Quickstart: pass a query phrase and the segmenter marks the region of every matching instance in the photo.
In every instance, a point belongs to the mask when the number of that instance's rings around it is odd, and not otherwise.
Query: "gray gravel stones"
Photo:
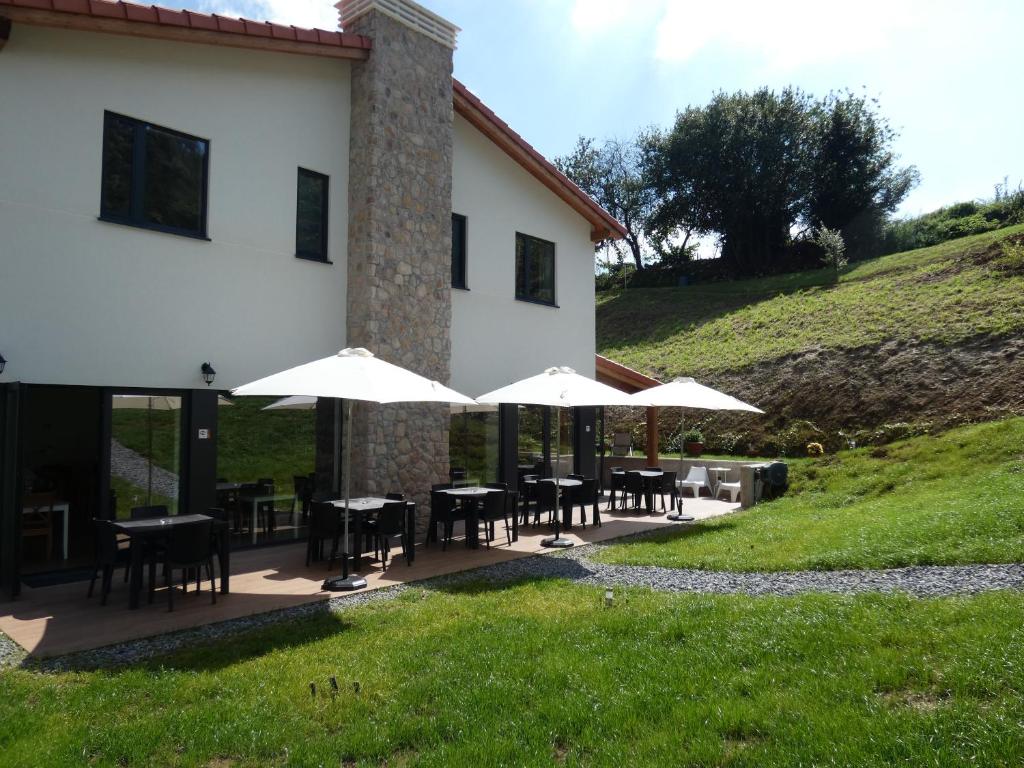
[[[1024,564],[913,567],[877,570],[811,571],[764,573],[721,572],[646,566],[627,566],[596,563],[590,558],[608,544],[595,544],[540,556],[520,558],[409,584],[344,595],[276,611],[241,618],[52,659],[26,661],[24,651],[0,633],[0,666],[24,664],[36,669],[56,671],[126,665],[183,648],[216,640],[281,622],[297,620],[326,612],[341,613],[362,605],[389,600],[410,589],[442,590],[473,583],[503,584],[532,579],[562,579],[595,586],[637,587],[678,593],[735,594],[758,596],[790,596],[807,593],[851,594],[868,593],[905,593],[918,597],[969,595],[995,590],[1024,590]]]

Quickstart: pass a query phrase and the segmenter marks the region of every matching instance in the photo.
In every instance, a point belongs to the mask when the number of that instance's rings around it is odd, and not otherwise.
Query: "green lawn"
[[[790,461],[792,487],[785,497],[727,517],[700,523],[682,532],[616,545],[597,555],[604,562],[736,570],[842,569],[985,562],[1019,562],[1024,560],[1024,417],[961,428],[941,435],[910,439],[884,448],[858,449],[823,458]]]
[[[830,349],[863,347],[891,340],[921,340],[948,344],[977,336],[999,336],[1024,332],[1024,269],[1020,269],[1020,251],[1003,250],[1002,240],[1024,233],[1024,224],[923,249],[860,262],[844,272],[837,283],[829,270],[816,270],[761,279],[695,285],[683,288],[634,289],[598,295],[597,346],[599,353],[662,379],[729,370],[813,348]]]
[[[126,670],[48,674],[22,670],[0,672],[0,749],[5,767],[86,765],[259,766],[655,766],[935,765],[1008,766],[1024,762],[1024,641],[1024,595],[1004,593],[961,599],[918,600],[900,596],[765,598],[690,596],[619,590],[614,608],[601,607],[602,590],[542,580],[505,588],[406,594],[395,602],[354,608],[342,618],[325,616],[266,629]],[[331,675],[339,676],[341,695],[310,697],[310,680],[324,690]]]

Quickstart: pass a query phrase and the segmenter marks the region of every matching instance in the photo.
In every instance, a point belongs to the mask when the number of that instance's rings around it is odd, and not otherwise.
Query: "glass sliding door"
[[[110,489],[112,504],[118,518],[128,518],[132,508],[144,506],[164,506],[170,515],[177,514],[181,487],[182,428],[182,397],[171,394],[115,393],[111,400]]]
[[[467,408],[452,405],[449,438],[449,455],[452,479],[475,485],[496,481],[498,476],[499,428],[498,406],[471,406]]]

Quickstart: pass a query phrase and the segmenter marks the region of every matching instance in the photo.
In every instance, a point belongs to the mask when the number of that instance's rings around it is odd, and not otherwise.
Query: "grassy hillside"
[[[724,518],[700,523],[680,533],[618,545],[600,554],[606,562],[734,570],[776,570],[866,568],[937,564],[1019,562],[1024,551],[1024,418],[1018,418],[957,429],[939,436],[915,438],[887,446],[846,451],[820,459],[803,459],[791,464],[792,482],[788,496]]]
[[[890,255],[853,265],[836,280],[828,269],[760,279],[669,288],[634,289],[599,295],[597,318],[597,345],[599,353],[660,378],[735,369],[811,349],[857,348],[896,339],[930,341],[949,344],[980,335],[1001,336],[1024,331],[1024,224],[915,251]]]

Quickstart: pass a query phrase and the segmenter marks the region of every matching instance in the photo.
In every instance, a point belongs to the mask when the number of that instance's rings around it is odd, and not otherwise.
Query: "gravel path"
[[[644,587],[660,591],[723,594],[791,596],[810,592],[848,595],[862,593],[906,593],[918,597],[932,597],[975,594],[993,590],[1024,590],[1024,564],[913,567],[881,570],[811,571],[766,573],[742,573],[596,563],[590,558],[608,544],[582,546],[548,555],[522,558],[404,585],[336,597],[332,599],[144,639],[52,659],[27,661],[29,667],[45,670],[62,670],[126,665],[175,650],[284,621],[290,621],[324,613],[341,613],[366,604],[388,600],[410,589],[441,590],[471,582],[499,584],[537,578],[559,578],[594,586]],[[0,667],[24,662],[24,651],[0,633]]]
[[[128,448],[116,440],[111,439],[111,474],[125,481],[138,488],[144,489],[148,488],[150,468],[146,457]],[[167,498],[177,499],[180,482],[178,475],[160,467],[152,466],[152,483],[154,492]]]

